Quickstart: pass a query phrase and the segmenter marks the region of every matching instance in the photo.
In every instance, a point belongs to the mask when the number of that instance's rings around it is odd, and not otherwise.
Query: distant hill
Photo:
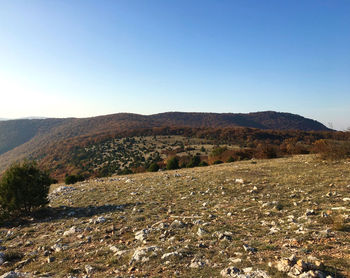
[[[0,172],[5,169],[8,165],[14,161],[29,157],[43,157],[48,153],[44,150],[51,149],[51,150],[63,143],[78,137],[84,137],[86,138],[103,135],[108,136],[115,136],[133,130],[139,130],[147,128],[176,127],[203,128],[216,128],[245,127],[262,129],[285,130],[316,131],[331,131],[327,127],[316,121],[294,114],[269,111],[265,112],[260,112],[244,114],[224,113],[200,113],[170,112],[151,115],[143,115],[127,113],[123,113],[87,118],[73,118],[59,119],[55,118],[47,119],[28,119],[0,121]]]
[[[179,126],[202,127],[247,127],[263,129],[286,130],[318,131],[328,131],[331,130],[319,122],[295,114],[270,111],[258,112],[245,114],[241,113],[196,113],[174,112],[169,112],[147,116],[152,120],[165,123],[169,125]]]

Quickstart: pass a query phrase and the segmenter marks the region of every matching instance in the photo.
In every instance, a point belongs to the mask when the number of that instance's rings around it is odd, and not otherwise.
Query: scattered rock
[[[90,219],[90,220],[89,222],[94,224],[98,224],[103,223],[107,221],[107,219],[102,216],[100,216],[95,219]]]
[[[191,268],[201,268],[205,266],[206,264],[205,262],[199,259],[195,258],[190,262],[192,263],[188,266]]]
[[[33,242],[29,240],[25,242],[24,246],[27,247],[33,245]]]
[[[55,257],[49,256],[47,259],[48,264],[49,263],[53,263],[51,262],[55,261]]]
[[[85,265],[85,271],[88,275],[92,273],[94,269],[91,265]]]
[[[135,250],[130,261],[130,265],[131,264],[135,262],[145,262],[149,260],[149,257],[147,257],[148,254],[152,252],[153,254],[150,255],[156,255],[158,251],[159,251],[162,249],[156,246],[150,246],[148,247],[140,247]]]
[[[165,259],[169,259],[171,257],[182,257],[182,254],[177,251],[172,252],[163,254],[164,255],[160,258]]]
[[[251,267],[243,268],[245,269],[241,270],[235,267],[229,267],[224,269],[220,272],[221,276],[226,277],[248,278],[267,278],[271,277],[264,271],[260,270],[253,270],[253,268]]]
[[[185,223],[181,222],[183,221],[178,220],[174,220],[170,225],[170,228],[184,228],[186,226]]]
[[[0,276],[0,278],[16,278],[25,277],[29,277],[28,275],[23,273],[13,271],[9,271],[11,272],[8,272]]]
[[[5,261],[5,254],[2,252],[0,252],[0,265],[2,265]]]
[[[208,232],[204,229],[200,227],[199,226],[197,233],[197,234],[199,237],[203,237],[203,236],[208,234]]]
[[[230,260],[229,261],[235,264],[241,263],[242,261],[242,259],[240,258],[236,258],[232,257],[228,259]]]
[[[238,276],[236,275],[241,273],[241,270],[235,267],[229,267],[224,269],[220,272],[221,276],[226,277],[236,277]]]
[[[79,231],[76,227],[77,226],[74,226],[72,227],[68,230],[63,233],[63,236],[69,236],[73,234],[74,234]]]
[[[212,236],[215,237],[216,237],[220,240],[226,240],[231,241],[232,239],[233,233],[228,231],[224,231],[226,232],[214,232]]]
[[[115,246],[110,246],[110,250],[114,253],[118,252],[120,250]]]
[[[138,240],[143,241],[147,239],[148,235],[150,232],[150,230],[148,229],[142,229],[144,230],[137,231],[135,234],[135,239]]]
[[[115,256],[123,256],[125,254],[130,252],[132,250],[121,250],[117,251],[114,255]]]
[[[305,211],[305,216],[309,216],[314,215],[316,214],[314,210],[312,209],[307,209],[306,213]]]
[[[68,249],[68,245],[62,245],[58,243],[54,244],[56,245],[51,246],[51,249],[56,252],[60,252],[65,250]]]
[[[249,246],[247,244],[243,244],[243,247],[245,251],[253,253],[257,252],[257,249]]]
[[[294,255],[289,258],[284,258],[279,261],[275,264],[275,267],[278,271],[286,273],[288,276],[293,277],[302,277],[307,278],[318,277],[322,278],[327,276],[320,270],[324,267],[321,261],[314,257],[310,257],[308,258],[308,262],[301,259],[297,260],[295,256]]]

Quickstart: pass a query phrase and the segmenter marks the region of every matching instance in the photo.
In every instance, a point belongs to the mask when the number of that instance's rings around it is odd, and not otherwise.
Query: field
[[[303,273],[321,273],[335,277],[350,277],[350,161],[323,161],[312,155],[298,156],[266,160],[249,160],[204,167],[120,176],[89,180],[69,186],[58,184],[52,186],[50,196],[50,206],[34,217],[3,225],[0,231],[2,252],[7,254],[7,261],[1,266],[0,274],[13,270],[35,277],[134,277],[284,277],[300,264]],[[290,258],[294,254],[298,263],[283,272],[283,258]],[[244,276],[234,276],[238,268]],[[286,264],[290,263],[295,259],[290,259]]]

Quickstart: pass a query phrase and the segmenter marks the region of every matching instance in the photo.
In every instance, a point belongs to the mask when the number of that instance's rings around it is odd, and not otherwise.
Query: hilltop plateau
[[[49,207],[28,218],[3,224],[0,233],[3,263],[0,272],[5,273],[13,271],[26,277],[287,277],[350,277],[350,208],[350,164],[349,160],[333,161],[323,161],[312,155],[300,155],[291,157],[268,160],[243,161],[205,167],[129,175],[87,180],[70,186],[56,184],[51,186]]]

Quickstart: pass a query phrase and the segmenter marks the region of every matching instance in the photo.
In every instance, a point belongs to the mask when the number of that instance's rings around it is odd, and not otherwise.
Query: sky
[[[151,114],[169,111],[243,113],[269,110],[294,113],[317,120],[329,127],[342,130],[350,126],[350,1],[346,0],[263,0],[87,0],[0,0],[0,118],[18,118],[31,116],[50,117],[86,117],[124,112]]]

